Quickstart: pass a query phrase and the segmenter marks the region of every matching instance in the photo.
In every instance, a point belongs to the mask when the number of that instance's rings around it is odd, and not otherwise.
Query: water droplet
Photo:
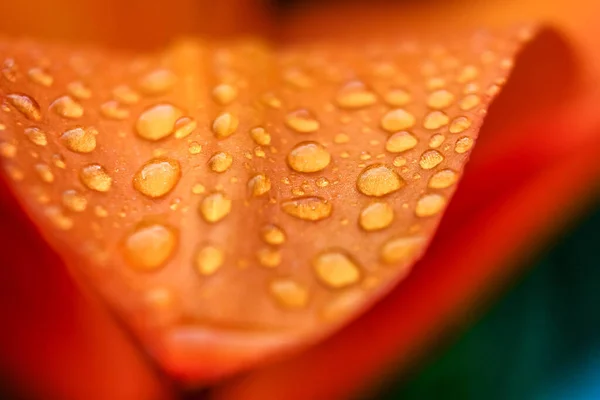
[[[32,68],[28,70],[28,76],[31,81],[39,85],[46,87],[50,87],[54,80],[51,75],[41,68]]]
[[[460,71],[457,80],[460,83],[466,83],[475,79],[479,74],[479,70],[475,66],[471,65],[467,65]]]
[[[302,197],[284,201],[281,204],[282,210],[288,214],[299,219],[310,221],[318,221],[326,218],[330,216],[332,211],[332,205],[326,200],[320,197]]]
[[[218,192],[214,192],[205,197],[200,204],[199,210],[201,215],[206,222],[215,223],[223,219],[230,213],[232,206],[232,202],[224,193]]]
[[[228,112],[219,115],[213,122],[212,129],[215,134],[216,138],[222,139],[227,137],[231,135],[237,130],[239,123],[238,118]]]
[[[54,180],[54,175],[51,170],[49,166],[45,164],[36,164],[34,167],[37,173],[42,181],[48,183],[52,183]]]
[[[17,76],[17,67],[14,60],[12,59],[6,59],[3,64],[2,69],[2,74],[7,81],[11,82],[16,82]]]
[[[359,175],[357,181],[357,187],[360,192],[368,196],[381,197],[397,191],[405,185],[404,180],[393,170],[381,164],[374,164],[365,168]]]
[[[427,104],[430,108],[437,109],[443,109],[449,107],[453,103],[454,99],[454,95],[447,90],[443,89],[434,91],[430,94],[427,100]]]
[[[25,134],[31,142],[39,146],[46,146],[47,144],[47,137],[45,132],[44,132],[38,128],[34,127],[29,127],[31,128],[26,128],[24,131]]]
[[[406,165],[407,161],[404,157],[400,156],[396,156],[393,161],[393,165],[397,167],[401,167],[405,165]]]
[[[277,249],[267,248],[263,248],[258,250],[256,254],[259,262],[263,267],[271,268],[275,268],[281,263],[282,259],[281,252]]]
[[[227,171],[231,166],[233,162],[233,157],[229,153],[223,152],[218,152],[213,155],[210,159],[208,163],[210,169],[214,172],[221,173]]]
[[[155,95],[162,94],[170,90],[174,85],[176,81],[176,76],[171,71],[164,69],[158,69],[147,74],[139,80],[138,85],[141,92],[147,95]]]
[[[220,84],[213,89],[212,94],[213,98],[218,104],[223,105],[228,105],[236,99],[238,92],[236,88],[228,84]]]
[[[70,119],[77,119],[83,116],[84,112],[83,106],[71,97],[67,95],[58,98],[51,103],[50,108],[52,110],[57,114],[62,117]]]
[[[151,141],[158,141],[172,134],[174,129],[175,122],[182,116],[182,111],[170,104],[165,103],[156,105],[145,110],[138,118],[136,122],[136,133],[142,138]]]
[[[318,178],[316,182],[315,181],[317,187],[323,188],[328,186],[330,183],[328,179],[324,177],[319,177],[321,178]]]
[[[395,109],[388,112],[382,117],[381,122],[381,127],[385,130],[391,133],[408,129],[414,126],[416,120],[414,116],[406,110],[402,109]]]
[[[174,129],[175,129],[174,133],[174,137],[178,139],[184,138],[190,135],[197,127],[197,122],[193,119],[189,117],[180,117],[175,123]]]
[[[471,122],[469,118],[465,117],[456,117],[451,123],[449,128],[449,132],[452,133],[460,133],[464,131],[470,127],[471,126]]]
[[[105,102],[100,105],[100,111],[102,115],[106,118],[114,120],[124,120],[128,118],[130,114],[129,110],[121,106],[116,100],[110,100]]]
[[[282,106],[281,100],[279,98],[278,99],[274,93],[266,93],[262,96],[262,100],[264,104],[272,108],[276,109],[280,109]]]
[[[444,160],[444,156],[436,150],[428,150],[422,154],[419,163],[422,168],[428,170],[434,168],[438,165]]]
[[[193,155],[199,154],[202,150],[202,147],[198,142],[194,141],[190,143],[188,148],[188,152]]]
[[[94,211],[95,215],[101,218],[104,218],[108,216],[108,212],[105,208],[100,205],[98,205],[94,207]]]
[[[17,181],[22,181],[24,178],[24,174],[22,170],[18,167],[14,165],[5,165],[4,167],[7,174],[12,180]]]
[[[337,93],[336,100],[337,105],[342,108],[355,109],[366,107],[374,104],[377,100],[376,96],[362,81],[352,81],[343,86]]]
[[[443,78],[439,77],[432,77],[427,80],[426,85],[429,90],[443,89],[446,84],[446,82]]]
[[[198,273],[202,275],[207,276],[211,275],[218,271],[222,266],[224,262],[225,255],[222,249],[213,245],[207,245],[198,249],[195,258],[195,267]]]
[[[0,142],[0,156],[1,156],[5,158],[14,158],[17,152],[17,148],[14,144],[7,142]]]
[[[67,90],[71,96],[75,97],[74,98],[82,100],[91,98],[92,94],[91,90],[81,81],[72,81],[67,86]]]
[[[358,282],[361,277],[361,273],[359,267],[351,257],[343,252],[335,250],[325,252],[318,255],[313,261],[313,267],[319,281],[331,288],[336,289],[347,287]]]
[[[303,89],[308,88],[312,86],[312,79],[303,71],[297,68],[291,68],[284,71],[283,75],[283,79],[288,83],[297,88]]]
[[[192,193],[195,194],[201,194],[205,193],[206,189],[205,186],[199,183],[197,183],[192,186]]]
[[[73,227],[73,223],[72,219],[64,215],[64,214],[60,208],[55,206],[51,206],[46,208],[44,213],[55,227],[61,230],[68,230]]]
[[[261,231],[261,235],[263,239],[267,244],[274,245],[279,245],[283,244],[286,240],[286,236],[284,231],[276,225],[270,224],[263,227]]]
[[[380,254],[381,260],[386,264],[391,264],[404,263],[413,261],[418,251],[422,249],[425,242],[424,238],[420,237],[401,237],[389,240],[382,246]]]
[[[271,142],[271,136],[264,128],[260,127],[255,127],[250,130],[250,135],[256,144],[265,146],[270,144]]]
[[[431,188],[437,189],[441,189],[449,187],[453,185],[457,181],[458,177],[456,172],[450,169],[446,169],[437,172],[431,176],[428,185]]]
[[[87,200],[85,196],[81,193],[74,189],[70,189],[63,192],[62,197],[62,203],[65,207],[71,211],[76,212],[82,212],[86,209],[87,205]]]
[[[297,132],[302,133],[309,133],[317,131],[319,129],[320,125],[319,121],[317,120],[311,112],[305,109],[300,109],[288,113],[285,117],[285,124],[291,129]]]
[[[271,182],[269,178],[264,174],[256,174],[248,180],[248,188],[252,196],[257,197],[262,195],[268,192],[271,188]]]
[[[460,154],[464,153],[468,151],[472,148],[473,144],[473,140],[469,137],[465,136],[458,139],[455,145],[455,152]]]
[[[388,203],[382,202],[374,202],[363,209],[360,214],[359,223],[362,228],[367,231],[371,231],[380,230],[388,227],[394,221],[394,210]]]
[[[395,133],[389,137],[386,143],[386,150],[393,153],[400,153],[411,149],[415,147],[418,143],[417,138],[410,133],[406,131],[401,131],[396,133]]]
[[[97,129],[90,127],[86,129],[79,127],[65,131],[60,137],[60,139],[65,146],[71,151],[81,153],[91,153],[96,147],[96,137],[98,133]]]
[[[384,101],[388,104],[393,107],[401,107],[407,105],[411,101],[411,97],[410,93],[403,89],[392,89],[386,93],[384,97]]]
[[[10,94],[5,97],[11,105],[21,113],[28,119],[34,121],[40,121],[42,117],[40,107],[36,100],[29,96],[22,94]]]
[[[333,140],[335,144],[344,144],[349,142],[350,140],[349,136],[348,135],[343,133],[338,133],[340,134],[336,134]]]
[[[285,308],[292,309],[300,309],[305,308],[308,303],[309,298],[309,294],[306,287],[291,279],[281,278],[271,282],[269,285],[269,291],[278,303]]]
[[[460,109],[465,111],[473,109],[475,107],[480,104],[481,100],[479,96],[475,94],[470,94],[466,96],[459,102],[459,105]]]
[[[177,184],[181,176],[181,170],[179,162],[175,160],[166,158],[157,158],[149,161],[142,166],[136,173],[133,179],[134,188],[146,196],[152,198],[158,198],[163,196],[170,192]]]
[[[435,130],[447,125],[449,121],[449,117],[444,113],[440,111],[432,111],[426,115],[423,121],[423,126],[427,129],[431,130]]]
[[[124,252],[125,258],[130,265],[137,270],[147,272],[155,271],[164,265],[176,250],[178,238],[176,233],[172,228],[159,224],[140,225],[136,230],[127,236],[124,241]]]
[[[52,157],[53,164],[58,168],[63,169],[67,168],[66,167],[66,164],[62,155],[58,154],[54,154]]]
[[[427,194],[419,198],[415,210],[415,214],[419,217],[427,217],[432,216],[438,213],[442,210],[446,203],[446,198],[439,194]]]
[[[441,134],[434,134],[430,139],[429,143],[429,147],[434,148],[440,147],[443,143],[445,139],[445,136]]]
[[[90,164],[82,168],[80,172],[80,179],[85,186],[92,190],[100,192],[107,192],[110,188],[112,184],[112,179],[101,165],[97,164]]]
[[[320,171],[326,168],[329,164],[331,160],[331,155],[321,143],[308,141],[297,144],[290,152],[287,158],[288,164],[294,171],[308,173]]]
[[[112,93],[114,98],[120,103],[128,105],[136,104],[140,99],[140,97],[133,89],[126,85],[119,85],[113,89]]]

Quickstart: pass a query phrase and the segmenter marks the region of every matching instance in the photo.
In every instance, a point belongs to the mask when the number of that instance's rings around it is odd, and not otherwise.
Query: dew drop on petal
[[[164,225],[155,223],[140,226],[125,237],[123,245],[124,255],[126,260],[131,267],[139,271],[146,272],[150,272],[155,271],[162,267],[174,253],[177,247],[178,238],[176,232],[171,228]]]
[[[172,134],[177,120],[182,116],[182,111],[170,104],[162,103],[151,107],[142,112],[138,118],[135,126],[137,134],[142,138],[151,141],[158,141]]]
[[[302,142],[295,146],[290,152],[287,157],[288,165],[294,170],[298,172],[310,173],[320,171],[326,168],[329,164],[331,160],[331,155],[321,143],[310,141],[308,142]]]
[[[420,167],[427,170],[435,168],[438,165],[444,160],[444,156],[436,150],[428,150],[423,153],[419,161]]]
[[[332,250],[320,254],[314,258],[312,265],[318,280],[329,288],[338,289],[350,286],[358,282],[362,276],[359,268],[355,261],[343,251]]]
[[[385,242],[380,251],[380,257],[383,263],[388,264],[406,263],[412,261],[417,253],[422,248],[425,243],[424,237],[400,237],[391,239]]]
[[[112,179],[101,165],[97,164],[91,164],[83,167],[80,171],[80,179],[83,184],[88,188],[95,191],[102,192],[107,192],[110,188],[112,184]]]
[[[214,223],[218,222],[224,218],[230,213],[232,206],[232,201],[224,193],[218,192],[213,192],[205,197],[201,202],[199,208],[200,214],[205,221],[209,223]]]
[[[273,224],[268,224],[261,229],[261,236],[264,241],[268,244],[273,245],[279,245],[283,244],[286,240],[286,236],[284,231],[278,226]]]
[[[332,211],[332,206],[330,202],[320,197],[314,196],[310,196],[308,197],[301,197],[283,201],[281,204],[282,210],[291,216],[308,221],[318,221],[326,218],[330,216]]]
[[[440,89],[435,91],[430,94],[427,100],[427,104],[430,108],[437,109],[443,109],[449,107],[454,101],[454,95],[449,91],[444,89]]]
[[[460,133],[464,131],[470,127],[471,126],[471,122],[469,118],[462,116],[463,117],[458,117],[456,118],[450,123],[449,130],[450,133]]]
[[[255,127],[250,130],[250,135],[254,142],[259,145],[265,146],[270,144],[271,142],[271,136],[264,128],[260,127]]]
[[[148,73],[139,79],[138,86],[141,92],[146,95],[154,95],[163,94],[170,90],[174,85],[176,81],[176,75],[169,70],[165,69],[159,69]]]
[[[196,271],[202,275],[207,276],[212,275],[220,269],[224,262],[225,255],[222,249],[213,245],[207,245],[199,248],[197,251],[194,258],[194,264]]]
[[[24,132],[27,138],[33,143],[39,146],[46,146],[48,142],[46,133],[38,128],[35,127],[25,128]]]
[[[60,137],[61,142],[71,151],[79,153],[89,153],[95,150],[97,144],[96,139],[98,132],[95,128],[84,128],[78,127],[65,131]]]
[[[197,127],[197,121],[189,117],[181,117],[175,122],[174,131],[174,137],[178,139],[184,138],[190,135]]]
[[[400,153],[412,149],[419,143],[416,137],[410,133],[406,131],[401,131],[395,133],[390,136],[386,142],[385,146],[386,150],[392,153]]]
[[[6,96],[7,101],[16,109],[28,119],[34,121],[40,121],[42,117],[40,107],[36,100],[29,96],[22,94],[10,94]]]
[[[460,154],[465,153],[471,149],[473,145],[473,139],[469,137],[465,136],[458,139],[455,145],[455,152]]]
[[[231,166],[233,162],[233,158],[230,153],[224,152],[215,153],[209,160],[208,164],[210,168],[213,172],[221,173],[227,171]]]
[[[392,133],[399,131],[405,130],[413,127],[416,121],[415,116],[403,109],[395,109],[386,113],[381,119],[381,127],[386,131]]]
[[[441,189],[449,187],[453,185],[457,181],[458,177],[457,173],[450,169],[445,169],[440,171],[439,171],[432,175],[429,181],[428,186],[434,189]]]
[[[394,221],[394,210],[387,202],[375,202],[366,206],[361,212],[359,218],[359,223],[360,227],[367,231],[374,231],[386,228]]]
[[[418,199],[417,204],[415,210],[415,214],[419,217],[427,217],[435,215],[439,213],[444,207],[446,203],[445,197],[439,194],[426,194]]]
[[[440,111],[432,111],[425,116],[423,122],[423,126],[427,129],[431,130],[435,130],[447,125],[449,121],[449,117],[444,113]]]
[[[233,102],[237,97],[238,93],[237,89],[233,86],[228,84],[220,84],[213,89],[212,94],[213,99],[220,105],[227,105]]]
[[[291,129],[299,133],[309,133],[317,131],[319,129],[320,125],[319,121],[317,120],[311,112],[305,109],[300,109],[288,113],[285,117],[285,124]]]
[[[84,112],[84,107],[70,96],[66,95],[58,98],[51,103],[50,109],[60,116],[69,119],[77,119],[83,116]]]
[[[274,268],[281,264],[282,256],[280,250],[272,248],[262,248],[257,251],[256,255],[259,262],[263,267],[270,268]]]
[[[335,99],[337,104],[340,108],[353,109],[363,108],[374,104],[377,100],[376,96],[362,81],[351,81],[343,86],[338,92]]]
[[[70,190],[65,190],[62,194],[62,203],[64,207],[71,211],[76,212],[83,212],[87,207],[87,203],[88,203],[86,198],[83,194],[78,191],[73,189],[68,189]]]
[[[287,309],[302,309],[307,306],[309,298],[309,293],[307,288],[294,280],[287,278],[279,278],[269,283],[269,292],[279,305]]]
[[[130,114],[129,110],[121,106],[120,103],[114,100],[110,100],[105,102],[100,105],[100,111],[103,116],[108,119],[117,120],[124,120],[128,118]]]
[[[237,130],[239,123],[238,118],[229,112],[226,112],[216,117],[213,123],[212,128],[214,133],[217,138],[222,139],[228,137],[233,134]]]
[[[405,185],[405,181],[392,169],[382,164],[374,164],[365,168],[359,175],[357,179],[357,187],[360,192],[368,196],[381,197],[397,191]]]
[[[147,162],[138,170],[134,176],[133,181],[134,188],[145,196],[152,198],[159,198],[169,193],[178,183],[181,176],[181,170],[179,162],[175,160],[167,158],[156,158]]]
[[[269,178],[264,174],[256,174],[248,180],[248,184],[247,185],[250,192],[252,196],[257,197],[266,194],[271,188],[271,182]]]

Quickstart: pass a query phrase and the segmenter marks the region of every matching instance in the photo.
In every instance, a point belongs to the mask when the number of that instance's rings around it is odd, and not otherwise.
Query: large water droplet
[[[179,162],[175,160],[166,158],[157,158],[149,161],[140,168],[136,173],[133,179],[133,184],[136,190],[148,197],[153,198],[158,198],[164,196],[172,190],[178,182],[181,176],[181,171]]]
[[[28,76],[31,81],[37,84],[45,87],[49,87],[53,84],[54,80],[52,76],[43,69],[35,67],[28,70]]]
[[[446,169],[437,172],[431,176],[428,185],[431,188],[437,189],[441,189],[449,187],[453,185],[457,181],[458,177],[456,172],[450,169]]]
[[[460,154],[465,153],[471,149],[473,145],[473,139],[469,137],[465,136],[458,139],[455,145],[455,152]]]
[[[159,224],[140,225],[136,230],[127,236],[124,241],[124,252],[125,258],[130,265],[137,270],[148,272],[155,271],[164,265],[173,254],[177,246],[177,235],[172,228]]]
[[[283,244],[286,240],[286,236],[284,231],[276,225],[270,224],[263,227],[261,231],[261,235],[264,241],[268,244],[275,245],[279,245]]]
[[[213,155],[210,159],[208,163],[210,169],[214,172],[221,173],[227,171],[231,166],[233,162],[233,157],[229,153],[223,152],[218,152]]]
[[[297,132],[302,133],[309,133],[317,131],[319,129],[320,125],[319,121],[317,120],[311,112],[305,109],[300,109],[288,113],[285,117],[285,124],[291,129]]]
[[[376,96],[362,81],[352,81],[343,86],[338,92],[336,96],[336,102],[338,106],[342,108],[355,109],[366,107],[374,104],[377,100]]]
[[[368,196],[380,197],[397,191],[405,185],[405,181],[393,170],[381,164],[374,164],[365,168],[359,175],[357,179],[357,187],[360,192]]]
[[[97,164],[90,164],[82,168],[80,172],[80,179],[83,184],[90,189],[100,192],[107,192],[110,188],[112,184],[112,179],[101,165]]]
[[[270,144],[271,142],[271,136],[264,128],[260,127],[255,127],[250,130],[250,134],[252,138],[256,144],[265,146]]]
[[[386,143],[386,150],[393,153],[400,153],[411,149],[415,147],[418,143],[417,138],[410,133],[406,131],[401,131],[393,134],[389,137]]]
[[[158,69],[147,74],[139,79],[138,85],[141,92],[147,95],[155,95],[162,94],[170,90],[174,85],[176,81],[176,76],[170,71],[166,69]]]
[[[447,125],[449,121],[449,117],[444,113],[440,111],[432,111],[425,116],[423,122],[423,126],[427,129],[431,130],[435,130]]]
[[[151,141],[157,141],[166,137],[172,134],[176,122],[182,115],[182,111],[170,104],[165,104],[156,105],[145,110],[138,118],[136,122],[136,133],[142,138]]]
[[[79,153],[89,153],[96,149],[96,136],[98,135],[98,131],[93,127],[85,128],[78,127],[76,128],[65,131],[60,137],[61,142],[71,151]]]
[[[219,115],[213,122],[212,129],[214,133],[217,138],[222,139],[228,137],[233,134],[237,130],[239,123],[238,118],[229,112],[224,113]]]
[[[6,98],[10,104],[28,119],[34,121],[40,121],[42,117],[40,107],[36,100],[29,96],[22,94],[10,94],[6,96]]]
[[[391,133],[408,129],[414,126],[416,120],[414,116],[406,110],[402,109],[395,109],[388,112],[382,117],[381,122],[381,127],[385,130]]]
[[[77,119],[83,116],[84,112],[83,106],[71,97],[67,95],[58,98],[51,103],[50,108],[52,110],[57,114],[62,117],[70,119]]]
[[[180,117],[176,122],[174,128],[175,129],[174,134],[175,138],[179,139],[184,138],[190,135],[197,127],[197,123],[194,119],[187,117]]]
[[[425,242],[422,237],[402,237],[398,238],[394,238],[387,241],[381,248],[380,257],[385,264],[394,264],[412,261],[419,250],[421,249]]]
[[[359,223],[362,228],[367,231],[371,231],[380,230],[388,227],[394,221],[394,210],[388,203],[382,202],[374,202],[363,209],[360,214]]]
[[[304,197],[283,201],[281,205],[283,211],[292,216],[303,220],[312,221],[318,221],[326,218],[330,216],[332,211],[332,205],[326,200],[320,197],[313,196],[315,197]]]
[[[207,276],[214,274],[223,264],[225,256],[222,249],[213,245],[207,245],[198,249],[195,258],[194,262],[196,270],[202,275]]]
[[[33,143],[39,146],[46,146],[47,144],[47,134],[38,128],[35,127],[25,128],[24,132],[28,139]]]
[[[478,105],[480,104],[481,100],[479,96],[475,94],[470,94],[466,96],[459,102],[459,107],[460,109],[465,111],[470,110],[474,108]]]
[[[218,192],[214,192],[205,197],[200,204],[199,210],[201,215],[206,222],[215,223],[223,219],[231,212],[232,202],[224,193]]]
[[[439,194],[427,194],[419,198],[416,205],[415,214],[419,217],[427,217],[435,215],[441,211],[445,205],[446,201],[445,197]]]
[[[63,192],[62,197],[62,203],[65,207],[71,211],[76,212],[82,212],[86,209],[87,205],[87,200],[85,196],[81,193],[74,189],[70,189]]]
[[[271,182],[269,178],[264,174],[256,174],[248,180],[248,189],[252,196],[257,197],[267,193],[271,188]]]
[[[449,91],[444,89],[440,89],[435,91],[430,94],[427,100],[427,104],[430,108],[437,109],[443,109],[449,107],[453,103],[454,99],[454,95]]]
[[[227,105],[234,101],[237,97],[238,93],[237,89],[231,85],[227,84],[220,84],[213,89],[212,94],[213,98],[218,104],[223,105]]]
[[[285,278],[280,278],[271,282],[269,286],[269,291],[276,301],[279,304],[285,308],[292,309],[300,309],[305,308],[308,303],[309,295],[308,291],[306,287],[291,279]]]
[[[331,155],[325,148],[323,145],[317,142],[301,142],[292,149],[287,157],[288,165],[295,171],[308,173],[320,171],[326,168],[329,164],[331,160]]]
[[[422,154],[419,163],[422,168],[427,170],[435,168],[438,165],[444,160],[444,156],[436,150],[428,150]]]
[[[471,125],[471,120],[466,117],[456,117],[451,123],[449,127],[449,132],[452,133],[460,133],[464,131],[470,127]]]
[[[350,256],[341,251],[334,250],[322,253],[315,257],[312,264],[317,277],[322,283],[331,288],[338,289],[347,287],[358,282],[361,277],[361,273],[359,267]]]

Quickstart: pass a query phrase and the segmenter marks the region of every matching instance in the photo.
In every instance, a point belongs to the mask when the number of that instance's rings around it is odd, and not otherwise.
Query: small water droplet
[[[247,185],[250,192],[252,196],[257,197],[267,193],[271,188],[271,182],[269,178],[264,174],[256,174],[248,180],[248,184]]]
[[[388,264],[406,263],[412,261],[416,256],[418,251],[423,248],[425,241],[422,237],[402,237],[398,238],[394,238],[387,241],[381,248],[380,257],[383,263]]]
[[[138,85],[141,92],[146,95],[154,95],[163,94],[170,90],[174,85],[176,81],[176,76],[170,70],[164,69],[158,69],[147,74],[139,79]]]
[[[214,172],[221,173],[227,171],[231,166],[233,162],[233,157],[229,153],[223,152],[218,152],[213,155],[208,162],[210,169]]]
[[[98,205],[94,207],[94,211],[95,215],[101,218],[104,218],[108,216],[108,212],[103,206],[99,205]]]
[[[227,105],[234,101],[237,97],[238,93],[237,89],[231,85],[227,84],[220,84],[213,89],[212,94],[213,98],[218,104],[223,105]]]
[[[458,139],[455,145],[455,152],[460,154],[465,153],[471,149],[473,145],[473,139],[469,137],[465,136]]]
[[[65,131],[60,137],[61,142],[71,151],[79,153],[89,153],[95,150],[97,144],[96,141],[96,136],[98,135],[98,131],[94,127],[84,128],[78,127],[76,128]]]
[[[320,197],[302,197],[284,201],[281,204],[282,210],[289,215],[303,220],[312,221],[318,221],[326,218],[330,216],[332,211],[332,205],[326,200]]]
[[[112,184],[112,179],[101,165],[97,164],[90,164],[82,168],[80,172],[80,179],[83,184],[90,189],[100,192],[107,192],[110,188]]]
[[[389,137],[386,143],[386,150],[393,153],[400,153],[412,149],[419,143],[416,137],[410,133],[406,131],[401,131],[393,134]]]
[[[398,156],[394,158],[393,163],[394,166],[399,167],[405,166],[407,162],[406,158],[405,158],[401,156]]]
[[[459,105],[460,109],[465,111],[470,110],[474,108],[478,105],[480,104],[481,100],[479,96],[475,94],[470,94],[466,96],[459,102]]]
[[[278,249],[268,248],[263,248],[258,250],[256,254],[258,260],[260,264],[264,267],[270,268],[274,268],[278,266],[282,261],[282,257],[281,253]]]
[[[135,125],[137,134],[142,138],[151,141],[158,141],[172,134],[173,132],[176,121],[182,116],[182,111],[170,104],[162,103],[151,107],[142,112],[138,118]]]
[[[225,255],[222,249],[216,246],[212,245],[207,245],[198,249],[196,253],[194,262],[197,272],[204,276],[208,276],[212,275],[219,270],[222,266],[224,262]]]
[[[129,105],[136,104],[140,100],[140,96],[133,89],[126,85],[119,85],[113,89],[112,94],[116,101],[123,104]]]
[[[431,130],[435,130],[447,125],[449,121],[449,117],[444,113],[440,111],[432,111],[426,115],[423,121],[423,126],[427,129]]]
[[[206,222],[215,223],[223,219],[230,213],[232,206],[232,201],[224,193],[218,192],[213,192],[204,198],[200,204],[199,210],[201,215]]]
[[[49,166],[45,164],[37,164],[33,167],[38,175],[43,182],[50,183],[54,182],[54,175],[51,170]]]
[[[281,278],[272,281],[269,285],[269,291],[278,304],[288,309],[301,309],[306,307],[308,303],[309,297],[308,289],[306,287],[291,279],[285,278]]]
[[[441,211],[445,205],[446,201],[445,197],[439,194],[427,194],[419,198],[415,210],[415,214],[419,217],[427,217],[435,215]]]
[[[280,99],[273,93],[266,93],[262,96],[262,100],[264,104],[270,107],[275,109],[279,109],[282,107],[282,103]]]
[[[449,107],[453,103],[454,99],[454,95],[449,91],[444,89],[440,89],[435,91],[430,94],[427,100],[427,104],[430,108],[437,109],[443,109]]]
[[[121,106],[119,102],[114,100],[110,100],[105,102],[100,105],[100,111],[102,115],[106,118],[114,120],[124,120],[128,118],[130,114],[129,110]]]
[[[327,187],[330,183],[328,179],[324,177],[321,177],[317,179],[315,183],[317,187],[323,188]]]
[[[192,186],[192,193],[195,194],[201,194],[205,193],[206,189],[205,186],[199,183],[197,183]]]
[[[344,252],[336,250],[321,253],[314,259],[312,265],[318,279],[328,287],[335,289],[339,289],[350,286],[358,282],[362,276],[359,268],[355,261],[348,255]]]
[[[368,205],[360,212],[359,223],[362,228],[367,231],[371,231],[380,230],[388,227],[394,221],[394,210],[387,202],[375,202]]]
[[[67,168],[66,167],[66,164],[64,160],[64,157],[60,154],[54,154],[52,157],[53,164],[58,168],[63,169]]]
[[[388,104],[393,107],[402,107],[411,102],[411,97],[410,93],[403,89],[392,89],[386,93],[384,97],[384,101]]]
[[[419,163],[422,168],[427,170],[435,168],[438,165],[444,160],[444,156],[436,150],[428,150],[422,154]]]
[[[261,235],[263,239],[267,244],[274,245],[279,245],[283,244],[286,240],[286,236],[284,231],[278,226],[273,224],[269,224],[264,226],[261,231]]]
[[[136,173],[133,179],[134,188],[146,196],[152,198],[159,198],[169,193],[177,184],[181,176],[181,170],[179,162],[175,160],[167,158],[155,158],[144,164]]]
[[[178,139],[184,138],[190,135],[197,127],[197,121],[189,117],[181,117],[175,122],[174,131],[174,137]]]
[[[288,165],[294,170],[298,172],[310,173],[320,171],[326,168],[329,164],[331,160],[331,155],[321,143],[308,141],[297,144],[290,152],[287,157]]]
[[[55,227],[61,230],[70,230],[74,225],[72,219],[64,215],[63,211],[59,207],[55,206],[50,206],[46,208],[44,213]]]
[[[336,134],[333,140],[335,144],[344,144],[349,142],[350,140],[349,136],[348,135],[343,133],[338,133],[340,134]]]
[[[264,146],[269,145],[271,142],[271,136],[264,128],[260,127],[255,127],[250,130],[250,135],[256,144]]]
[[[309,76],[303,71],[297,68],[290,68],[285,70],[283,74],[283,79],[288,83],[297,88],[304,89],[311,87],[313,82],[310,76]]]
[[[376,96],[362,81],[351,81],[343,86],[338,92],[336,96],[336,102],[338,106],[342,108],[353,109],[363,108],[374,104],[377,100]]]
[[[368,196],[381,197],[397,191],[405,185],[405,181],[393,170],[386,166],[381,164],[374,164],[365,168],[359,175],[357,179],[357,187],[360,192]]]
[[[405,130],[413,127],[416,121],[415,117],[407,111],[403,109],[395,109],[388,112],[382,117],[381,122],[381,127],[386,131],[392,133],[399,131]]]
[[[77,99],[82,100],[91,98],[92,92],[83,82],[79,81],[72,81],[67,86],[67,90],[71,96]]]
[[[309,133],[317,131],[319,129],[320,125],[319,121],[317,120],[311,112],[305,109],[300,109],[288,113],[285,117],[285,124],[291,129],[297,132],[302,133]]]
[[[460,71],[457,77],[457,81],[460,83],[466,83],[475,79],[479,74],[479,70],[475,66],[471,65],[467,65]]]
[[[41,130],[35,127],[25,128],[24,132],[28,139],[33,143],[39,146],[46,146],[47,144],[47,138],[46,133]]]
[[[43,69],[35,67],[28,70],[28,76],[31,81],[39,85],[46,87],[50,87],[53,83],[54,80],[52,76]]]
[[[70,119],[77,119],[83,116],[84,112],[83,106],[71,97],[67,95],[58,98],[52,102],[49,108],[57,114],[62,117]]]
[[[36,100],[29,96],[22,94],[10,94],[6,96],[6,98],[10,104],[28,119],[34,121],[40,121],[42,117],[40,107]]]
[[[215,135],[218,139],[222,139],[228,137],[233,134],[237,130],[239,123],[238,118],[229,112],[226,112],[216,117],[212,125],[212,129]]]
[[[202,147],[198,142],[194,141],[190,143],[188,148],[188,152],[193,155],[199,154],[202,150]]]
[[[124,241],[124,254],[127,261],[134,269],[145,272],[150,272],[155,271],[162,267],[174,253],[176,249],[178,240],[176,232],[171,228],[164,225],[155,223],[155,224],[140,225],[131,233],[127,235]]]
[[[85,196],[81,193],[74,189],[70,189],[63,192],[62,197],[62,203],[64,207],[74,212],[82,212],[86,209],[87,205],[87,200]]]

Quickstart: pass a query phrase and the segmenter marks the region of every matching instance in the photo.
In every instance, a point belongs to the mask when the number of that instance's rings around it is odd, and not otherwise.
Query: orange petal
[[[1,84],[3,104],[0,115],[2,163],[16,197],[47,240],[74,273],[101,294],[156,359],[172,375],[186,381],[210,381],[323,338],[366,309],[401,280],[424,251],[453,192],[468,157],[487,108],[512,67],[512,56],[533,31],[520,28],[501,32],[448,36],[443,42],[372,42],[367,45],[315,44],[273,50],[258,41],[242,41],[224,45],[185,41],[160,54],[141,56],[23,42],[1,43],[0,52],[5,59]]]

